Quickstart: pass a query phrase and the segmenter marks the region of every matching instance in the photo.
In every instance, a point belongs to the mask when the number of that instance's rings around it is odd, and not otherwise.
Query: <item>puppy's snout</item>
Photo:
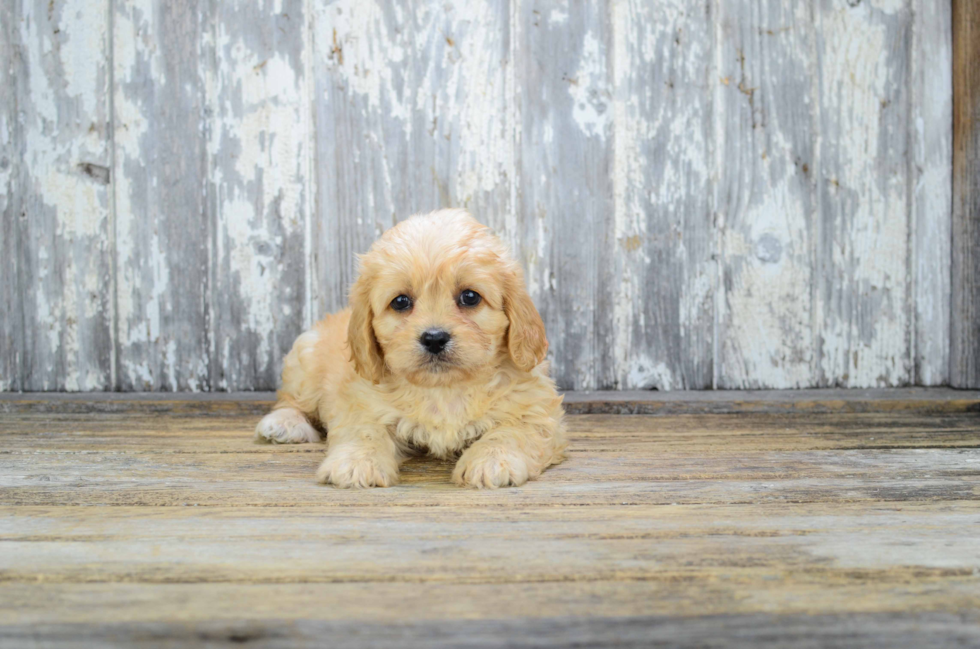
[[[438,329],[431,329],[424,332],[420,337],[420,343],[430,354],[439,354],[447,345],[451,339],[450,333],[444,330]]]

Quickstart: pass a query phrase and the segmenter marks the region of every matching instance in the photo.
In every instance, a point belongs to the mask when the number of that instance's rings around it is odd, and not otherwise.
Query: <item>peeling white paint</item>
[[[376,1],[347,0],[304,4],[300,58],[287,45],[250,40],[233,15],[251,4],[221,5],[201,34],[203,89],[201,134],[207,138],[208,178],[215,211],[170,218],[216,218],[210,259],[211,352],[225,376],[210,387],[248,387],[243,376],[272,369],[282,352],[284,323],[312,319],[314,288],[349,272],[350,257],[405,211],[402,203],[433,200],[480,210],[526,264],[529,291],[551,310],[553,355],[566,343],[577,348],[556,361],[563,382],[592,388],[601,362],[618,388],[689,388],[686,364],[713,324],[716,376],[723,387],[802,387],[820,382],[859,386],[891,385],[910,380],[913,364],[926,384],[946,380],[948,328],[949,99],[949,42],[913,31],[914,52],[899,52],[911,18],[925,25],[934,13],[919,0],[875,0],[811,7],[802,2],[778,17],[738,14],[764,46],[725,50],[733,24],[717,3],[697,7],[683,0],[611,2],[611,29],[600,20],[582,22],[573,5],[546,6],[533,26],[520,2],[503,14],[491,3],[457,0],[422,7],[413,15]],[[53,4],[48,25],[43,5],[24,3],[25,20],[15,27],[27,65],[24,141],[37,218],[51,219],[50,240],[38,243],[36,308],[41,388],[83,390],[106,386],[91,347],[93,331],[105,324],[107,234],[114,221],[119,366],[123,385],[204,388],[211,357],[190,358],[171,321],[179,270],[158,225],[145,222],[144,188],[163,194],[162,175],[131,171],[180,162],[154,158],[154,101],[198,91],[193,78],[170,79],[163,55],[159,0],[116,3],[113,24],[115,170],[107,187],[78,165],[110,165],[106,142],[109,32],[105,5],[59,0]],[[813,153],[806,179],[790,168],[801,152],[789,136],[804,128],[767,103],[764,74],[789,76],[815,78],[801,102],[813,105]],[[536,38],[558,39],[567,31],[573,44],[543,107],[533,104],[522,76],[531,64],[520,49]],[[579,227],[561,208],[570,191],[602,206],[589,205],[589,229],[604,239],[572,250],[554,246],[562,228]],[[315,156],[312,110],[322,110],[316,125],[340,134],[330,161]],[[525,136],[554,154],[569,136],[587,161],[533,157]],[[592,336],[602,318],[591,301],[608,296],[612,341]],[[611,197],[598,178],[581,178],[596,158],[610,161]],[[311,192],[314,165],[337,164],[349,184],[322,173],[317,197]],[[291,8],[285,0],[273,0],[257,8],[272,20]],[[15,122],[0,112],[0,145],[9,146]],[[755,122],[743,134],[730,128],[741,109]],[[704,243],[714,240],[726,275],[720,277]],[[541,122],[523,133],[525,112],[539,109]],[[834,279],[813,276],[816,251]],[[743,137],[735,159],[725,152],[726,137]],[[594,286],[577,278],[585,267],[601,272]],[[12,165],[0,170],[0,185],[16,181]],[[404,160],[417,161],[429,178],[404,168]],[[905,127],[912,128],[910,159],[905,157]],[[820,200],[809,204],[801,187],[808,187]],[[720,206],[711,224],[705,204]],[[600,253],[614,268],[595,268]],[[283,251],[303,249],[299,263]],[[311,261],[329,249],[337,257]],[[293,277],[316,280],[292,287]]]
[[[688,332],[703,332],[712,328],[712,298],[715,288],[713,266],[699,242],[686,240],[706,219],[710,161],[705,134],[707,96],[697,90],[708,72],[707,51],[700,42],[688,42],[680,56],[677,44],[678,35],[706,30],[706,17],[691,13],[690,4],[680,2],[646,3],[618,2],[613,4],[613,68],[615,72],[613,186],[614,199],[613,240],[618,261],[613,306],[613,348],[615,375],[621,389],[656,387],[671,389],[689,387],[678,373],[685,354],[703,354],[703,350],[686,349]],[[656,270],[667,291],[650,281],[651,269]],[[648,312],[659,319],[656,325],[647,321]],[[660,327],[658,335],[650,336],[650,327]],[[675,302],[663,294],[680,293]],[[661,366],[672,371],[653,371]],[[690,338],[705,338],[699,333]]]
[[[718,388],[756,388],[768,386],[808,387],[815,379],[811,295],[813,264],[809,226],[812,208],[810,175],[818,167],[807,144],[816,129],[806,105],[807,78],[813,73],[808,54],[807,7],[802,4],[768,16],[773,25],[786,25],[781,31],[760,30],[746,18],[741,6],[732,6],[720,18],[730,29],[720,30],[717,79],[728,80],[714,83],[717,174],[728,181],[719,185],[716,195],[722,271],[723,293],[717,301],[719,327],[716,354]]]
[[[951,284],[951,237],[952,187],[950,158],[952,154],[952,112],[951,7],[948,2],[937,6],[926,0],[914,0],[911,7],[914,18],[911,63],[912,118],[916,126],[911,154],[914,159],[909,180],[914,186],[911,207],[913,245],[910,256],[914,264],[912,278],[915,327],[914,354],[918,382],[925,385],[941,385],[949,380],[949,347]]]
[[[336,73],[352,91],[365,98],[369,109],[374,110],[384,109],[388,117],[402,121],[410,129],[410,107],[402,101],[409,89],[397,86],[391,74],[392,64],[403,60],[406,53],[398,38],[399,34],[387,27],[401,24],[397,14],[401,8],[395,8],[396,15],[389,21],[386,16],[388,9],[373,0],[342,0],[317,8],[318,44],[326,52]]]
[[[549,25],[552,26],[567,23],[569,15],[567,6],[559,6],[551,9],[548,16]]]
[[[834,229],[833,275],[845,278],[832,304],[821,304],[818,320],[823,323],[823,373],[849,387],[901,385],[909,380],[908,313],[906,308],[908,249],[906,167],[903,161],[891,170],[890,161],[900,162],[905,143],[894,142],[882,129],[889,117],[903,105],[889,105],[903,79],[895,73],[904,67],[903,54],[887,46],[891,41],[889,30],[903,29],[895,17],[891,22],[867,9],[832,12],[821,25],[821,87],[833,97],[836,104],[825,106],[823,128],[825,140],[823,146],[824,169],[824,208],[832,207],[835,220],[822,225]],[[882,3],[884,9],[892,8],[890,3]]]
[[[627,382],[633,389],[646,389],[671,390],[676,388],[672,373],[664,362],[655,362],[641,356],[632,360],[627,376]]]
[[[566,80],[568,84],[568,90],[573,100],[572,117],[581,130],[589,136],[605,138],[610,121],[610,107],[611,95],[608,83],[605,48],[593,33],[589,32],[584,36],[577,70],[574,76]]]
[[[113,181],[116,215],[117,296],[118,346],[124,350],[135,343],[155,340],[159,330],[159,304],[154,299],[139,305],[135,300],[141,292],[142,260],[138,258],[136,243],[139,236],[139,218],[134,204],[132,178],[123,170],[129,164],[142,165],[141,143],[149,136],[149,121],[133,89],[135,69],[141,62],[148,62],[155,83],[164,86],[167,82],[156,48],[148,47],[146,39],[138,36],[155,31],[153,0],[140,0],[127,4],[126,12],[117,7],[114,17],[114,74],[116,87],[113,94],[115,117],[114,139],[116,166]],[[145,363],[131,363],[123,355],[122,366],[133,385],[151,384],[154,378]],[[160,258],[159,241],[153,240],[150,249],[156,251],[149,269],[167,268]],[[166,289],[166,277],[153,277],[157,299]]]
[[[25,321],[36,334],[33,348],[22,358],[30,358],[33,366],[24,368],[21,389],[64,390],[107,389],[109,372],[102,356],[107,342],[108,323],[100,303],[107,281],[107,253],[108,191],[98,171],[107,165],[108,155],[104,126],[108,114],[105,93],[107,51],[104,3],[82,11],[77,3],[59,2],[46,5],[24,2],[22,20],[11,26],[20,56],[16,64],[25,66],[26,96],[18,97],[18,115],[2,117],[2,140],[8,144],[12,128],[21,128],[26,152],[24,160],[7,160],[8,167],[1,172],[3,185],[19,182],[11,174],[16,167],[24,168],[26,185],[15,188],[28,211],[29,221],[23,222],[33,247],[24,253],[36,274],[25,289],[29,291]],[[85,52],[86,66],[77,65],[79,53]],[[91,177],[83,169],[94,169]]]

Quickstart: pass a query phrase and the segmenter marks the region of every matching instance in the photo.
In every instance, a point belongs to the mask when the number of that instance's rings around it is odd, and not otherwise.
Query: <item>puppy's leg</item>
[[[304,413],[294,407],[286,406],[281,406],[277,404],[276,408],[259,422],[255,431],[255,441],[263,443],[312,443],[321,441],[320,433],[311,424]]]
[[[321,335],[315,328],[299,336],[284,361],[282,377],[282,387],[278,393],[279,399],[273,410],[259,422],[255,430],[255,441],[260,442],[285,443],[305,443],[321,441],[320,433],[310,422],[316,419],[317,406],[320,398],[319,381],[322,371],[317,362],[316,347]]]
[[[322,483],[328,483],[343,488],[389,487],[397,483],[399,463],[404,459],[392,437],[385,426],[372,425],[350,425],[331,429],[328,438],[329,453],[317,471],[317,480]]]
[[[537,478],[546,467],[561,462],[563,458],[564,444],[560,428],[557,432],[549,427],[516,426],[496,429],[486,434],[462,454],[455,467],[452,478],[457,485],[471,487],[492,489],[509,486],[519,486],[531,479]]]

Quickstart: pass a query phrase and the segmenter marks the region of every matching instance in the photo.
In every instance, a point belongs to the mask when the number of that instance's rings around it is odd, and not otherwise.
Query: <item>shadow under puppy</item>
[[[321,439],[313,424],[323,423],[327,430],[327,456],[317,471],[317,480],[341,487],[393,486],[398,480],[399,464],[419,449],[443,459],[458,457],[452,480],[459,485],[486,488],[521,485],[562,460],[566,445],[562,405],[544,359],[548,346],[543,323],[526,290],[521,269],[491,231],[462,210],[443,210],[411,217],[387,231],[360,260],[360,273],[350,292],[350,308],[327,317],[297,339],[284,362],[282,385],[274,410],[257,424],[256,439],[281,443],[317,442]]]

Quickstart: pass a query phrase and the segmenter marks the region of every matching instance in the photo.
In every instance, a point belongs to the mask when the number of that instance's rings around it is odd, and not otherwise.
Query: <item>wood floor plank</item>
[[[289,506],[307,505],[327,508],[408,506],[497,507],[548,505],[556,506],[623,503],[652,505],[786,501],[817,502],[933,500],[941,499],[980,500],[980,449],[923,449],[822,452],[722,452],[718,455],[695,459],[652,454],[649,446],[639,452],[574,453],[566,462],[547,471],[542,478],[520,489],[480,492],[460,489],[450,484],[451,463],[419,458],[405,464],[401,485],[385,490],[341,490],[316,484],[312,477],[321,457],[318,453],[239,454],[235,453],[189,454],[62,453],[0,454],[0,505]]]
[[[3,508],[0,512],[0,582],[295,583],[399,582],[416,583],[520,583],[606,581],[792,581],[799,580],[898,583],[914,578],[972,577],[980,556],[975,534],[980,522],[980,502],[865,507],[811,504],[718,506],[539,508],[516,516],[506,511],[474,512],[398,507],[373,516],[358,508],[331,512],[318,508],[293,508],[244,511],[238,508],[114,508],[109,515],[89,508]]]
[[[383,490],[349,491],[316,485],[312,475],[326,448],[321,444],[274,446],[251,442],[256,415],[235,400],[218,407],[162,406],[84,412],[70,407],[9,408],[0,418],[0,646],[184,646],[189,644],[285,646],[328,643],[332,646],[492,646],[501,633],[525,646],[653,646],[648,641],[699,646],[975,646],[980,639],[980,416],[966,409],[868,409],[858,412],[793,411],[628,416],[603,414],[569,415],[570,459],[522,488],[480,493],[450,485],[451,463],[417,457],[404,465],[401,485]]]
[[[968,413],[923,414],[917,413],[791,414],[746,414],[730,415],[623,416],[611,415],[579,415],[566,418],[573,450],[602,452],[639,443],[656,446],[653,450],[711,454],[721,449],[736,451],[767,450],[828,450],[862,448],[980,447],[980,414]],[[0,418],[0,453],[25,451],[198,452],[236,452],[247,453],[310,452],[312,446],[271,447],[253,444],[252,435],[258,416],[203,417],[113,413],[94,416],[71,414],[7,414]]]
[[[774,588],[770,582],[722,581],[718,580],[497,584],[421,584],[377,583],[252,585],[233,583],[191,584],[86,584],[0,583],[0,596],[12,606],[0,609],[0,636],[16,625],[84,624],[93,629],[109,623],[144,623],[161,622],[189,624],[211,620],[352,621],[379,623],[438,621],[448,625],[452,619],[491,620],[557,617],[625,618],[643,615],[665,617],[768,614],[777,615],[821,615],[883,613],[900,611],[939,612],[960,615],[976,624],[980,590],[975,582],[965,578],[924,579],[891,584],[888,588],[855,580],[841,580],[829,588],[827,582],[798,580]],[[937,587],[945,590],[937,603]]]

